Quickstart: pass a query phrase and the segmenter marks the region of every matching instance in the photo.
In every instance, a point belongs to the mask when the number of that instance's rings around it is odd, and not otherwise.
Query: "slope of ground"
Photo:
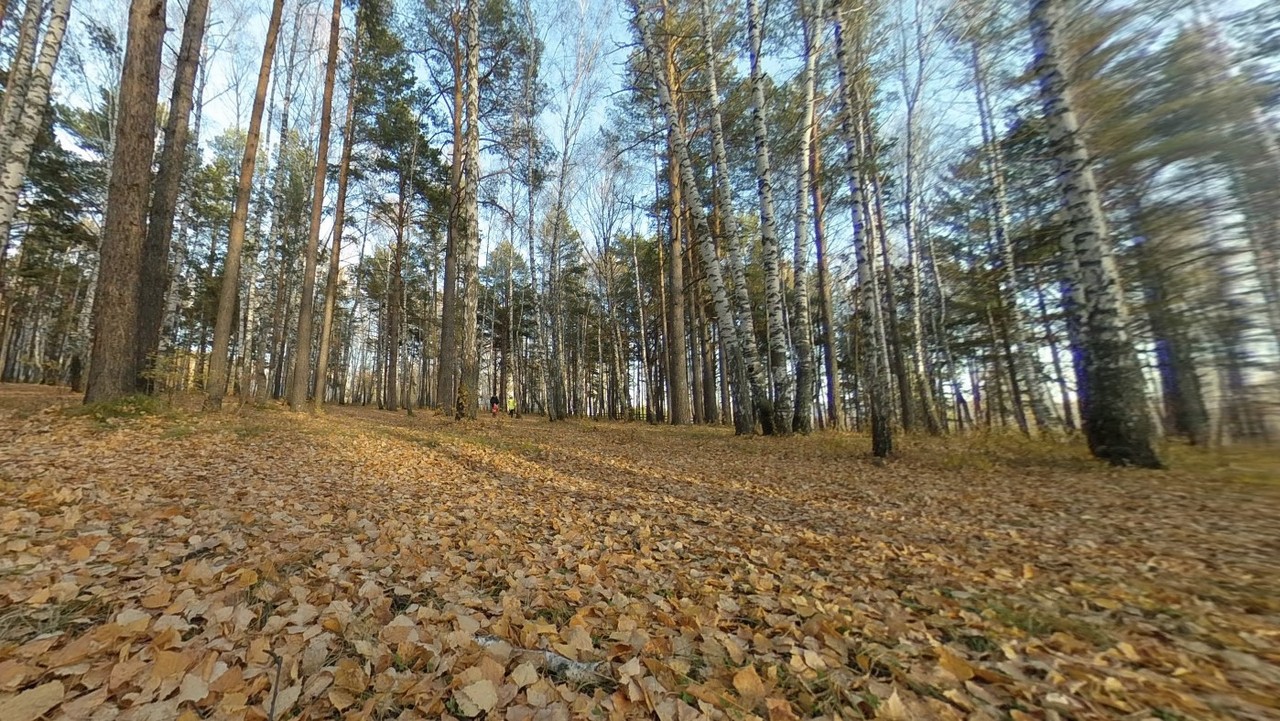
[[[1183,719],[1280,717],[1280,492],[1268,467],[1237,468],[1226,478],[1203,458],[1196,473],[1112,471],[1087,462],[1074,447],[1044,449],[981,438],[911,442],[899,459],[873,464],[861,436],[830,434],[791,439],[736,438],[722,429],[501,419],[456,424],[430,415],[409,417],[365,409],[333,409],[318,419],[266,408],[209,416],[175,412],[137,418],[74,416],[50,407],[74,398],[6,385],[0,391],[0,719],[189,719],[590,718]]]

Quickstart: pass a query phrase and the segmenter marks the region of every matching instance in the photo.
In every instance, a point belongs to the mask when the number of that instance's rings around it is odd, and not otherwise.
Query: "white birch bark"
[[[797,187],[794,245],[795,307],[793,313],[795,328],[793,335],[797,364],[795,412],[793,430],[807,434],[812,428],[812,406],[815,376],[810,315],[807,259],[809,239],[809,227],[808,198],[811,184],[816,181],[811,174],[811,150],[816,133],[815,122],[815,83],[817,59],[821,52],[819,24],[824,12],[824,0],[799,0],[804,46],[805,63],[802,78],[804,100],[801,121],[800,144],[798,152],[799,176]]]
[[[757,341],[740,240],[740,233],[729,184],[730,172],[724,137],[716,63],[717,55],[710,26],[707,0],[700,0],[700,14],[704,51],[708,58],[707,68],[711,117],[712,150],[714,174],[713,200],[719,213],[722,226],[721,244],[727,260],[733,285],[732,297],[747,378],[751,388],[753,416],[758,416],[767,435],[773,432],[773,407],[766,374]]]
[[[842,102],[842,132],[845,142],[845,171],[848,178],[853,231],[852,242],[855,254],[860,298],[858,303],[859,327],[863,340],[865,364],[869,372],[865,386],[870,417],[873,455],[883,458],[892,452],[892,434],[890,405],[892,401],[884,334],[877,330],[881,325],[881,302],[875,277],[874,258],[867,239],[863,212],[864,202],[858,151],[857,108],[854,97],[846,31],[847,9],[842,7],[835,10],[835,33],[839,90]]]
[[[3,98],[0,102],[0,158],[6,157],[26,101],[39,34],[39,28],[44,4],[43,0],[28,0],[19,29],[18,41],[11,61]]]
[[[1161,467],[1154,445],[1154,430],[1147,410],[1144,380],[1138,356],[1127,329],[1128,314],[1123,297],[1120,278],[1087,148],[1083,139],[1060,56],[1062,0],[1030,0],[1030,25],[1035,56],[1034,69],[1065,213],[1064,253],[1077,270],[1066,282],[1081,308],[1080,349],[1085,380],[1083,411],[1086,435],[1092,454],[1115,465]]]
[[[761,64],[762,27],[758,0],[747,0],[752,107],[751,111],[761,232],[765,288],[765,298],[770,367],[774,396],[774,429],[776,434],[789,434],[792,424],[792,376],[789,364],[787,331],[783,310],[783,295],[780,276],[780,253],[776,227],[771,160],[768,145],[769,140],[764,93],[764,76]]]
[[[54,0],[38,56],[31,70],[30,84],[25,88],[25,98],[20,102],[21,113],[16,116],[14,124],[7,127],[9,141],[4,157],[3,173],[0,177],[0,243],[6,247],[14,218],[17,210],[20,191],[25,180],[31,153],[48,101],[52,76],[60,53],[67,25],[71,0]]]
[[[479,297],[477,277],[479,248],[478,188],[479,174],[479,0],[466,0],[466,40],[465,101],[466,117],[463,201],[462,213],[465,225],[466,250],[460,254],[459,283],[462,297],[459,334],[461,379],[459,385],[459,397],[467,407],[456,409],[472,420],[476,418],[479,371],[479,356],[476,315]]]

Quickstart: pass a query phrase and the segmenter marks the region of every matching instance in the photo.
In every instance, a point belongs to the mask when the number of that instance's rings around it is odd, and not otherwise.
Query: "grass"
[[[74,417],[86,417],[105,425],[116,419],[134,419],[150,416],[159,415],[166,410],[166,405],[158,398],[142,394],[138,394],[69,408],[63,412]]]
[[[90,627],[103,622],[110,616],[111,609],[96,598],[91,597],[83,599],[78,598],[62,602],[56,602],[35,606],[16,606],[7,611],[0,612],[0,644],[11,642],[20,645],[37,637],[64,632],[76,626]]]
[[[1019,629],[1031,636],[1045,639],[1056,633],[1063,633],[1097,647],[1104,647],[1112,645],[1112,638],[1097,626],[1047,610],[1028,608],[1015,608],[996,603],[988,606],[983,615],[987,616],[1004,625]]]

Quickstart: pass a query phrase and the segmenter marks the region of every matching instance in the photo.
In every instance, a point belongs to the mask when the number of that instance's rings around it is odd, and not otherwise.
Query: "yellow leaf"
[[[967,681],[974,677],[975,673],[973,667],[964,659],[957,655],[948,648],[940,645],[937,649],[940,665],[948,672],[962,682]]]
[[[61,681],[52,681],[24,692],[6,701],[0,701],[0,719],[7,721],[35,721],[62,701],[65,689]]]
[[[735,673],[733,680],[734,687],[744,699],[748,700],[752,705],[765,697],[766,692],[762,681],[753,666],[746,666]]]
[[[488,679],[481,679],[458,690],[454,695],[460,713],[465,716],[474,717],[493,709],[498,702],[497,691],[492,681]]]
[[[787,700],[778,698],[769,698],[765,700],[769,716],[769,721],[799,721],[799,717],[794,712],[790,704]]]
[[[334,672],[334,683],[336,687],[358,694],[362,693],[367,688],[369,681],[369,676],[359,662],[351,658],[344,658],[339,661]]]
[[[69,556],[72,561],[77,562],[81,562],[89,559],[91,555],[91,552],[89,548],[83,545],[76,545],[70,552]]]

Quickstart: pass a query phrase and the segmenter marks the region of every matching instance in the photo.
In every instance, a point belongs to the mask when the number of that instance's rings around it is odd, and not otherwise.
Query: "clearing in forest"
[[[1276,718],[1280,711],[1280,488],[1265,466],[1213,470],[1223,459],[1187,459],[1194,471],[1114,471],[1086,460],[1081,450],[975,437],[936,441],[906,439],[900,458],[873,464],[862,436],[826,434],[794,439],[736,438],[724,429],[483,418],[475,423],[334,407],[318,419],[268,408],[213,416],[170,411],[140,417],[78,416],[50,406],[76,399],[9,385],[0,390],[0,719],[217,719],[621,718],[1149,719]]]

